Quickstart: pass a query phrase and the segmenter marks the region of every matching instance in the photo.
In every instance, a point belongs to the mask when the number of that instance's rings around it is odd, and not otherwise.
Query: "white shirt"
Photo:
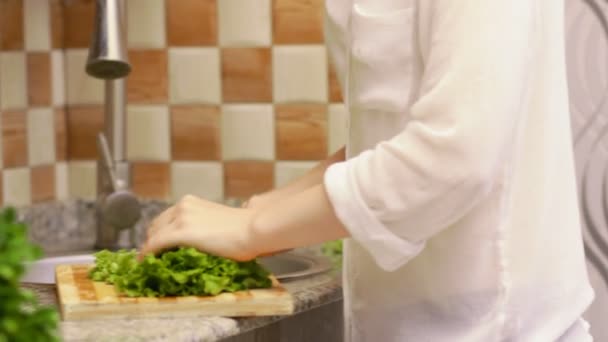
[[[346,341],[390,342],[395,341],[458,341],[566,342],[591,340],[581,316],[594,297],[586,271],[577,200],[570,127],[564,51],[563,2],[559,0],[326,0],[326,26],[328,47],[336,65],[350,115],[346,162],[335,164],[325,174],[325,184],[333,207],[353,238],[345,240],[344,273]]]

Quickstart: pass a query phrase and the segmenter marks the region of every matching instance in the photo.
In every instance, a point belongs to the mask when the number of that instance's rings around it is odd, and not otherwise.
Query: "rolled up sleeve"
[[[351,159],[331,166],[325,174],[324,184],[334,210],[353,238],[366,248],[382,268],[391,271],[399,268],[422,251],[428,239],[457,221],[487,195],[508,165],[519,126],[524,120],[532,74],[530,58],[534,53],[536,7],[533,1],[439,0],[433,2],[430,27],[426,41],[427,49],[423,51],[424,69],[419,95],[410,109],[411,119],[400,133]]]

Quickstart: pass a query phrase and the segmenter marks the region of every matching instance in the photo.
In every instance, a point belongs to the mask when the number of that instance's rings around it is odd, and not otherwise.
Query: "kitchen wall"
[[[128,0],[128,9],[130,60],[134,69],[128,79],[127,158],[133,162],[134,190],[143,197],[176,199],[189,192],[214,200],[230,197],[245,197],[271,188],[304,171],[335,148],[339,142],[327,137],[341,137],[343,128],[344,111],[340,103],[339,92],[330,78],[326,52],[323,45],[321,1],[281,0]],[[102,126],[103,83],[85,75],[84,68],[93,14],[93,1],[67,0],[64,4],[64,26],[66,50],[66,81],[68,112],[68,157],[70,164],[71,195],[91,198],[94,193],[94,135]]]
[[[322,0],[128,0],[129,56],[134,70],[128,78],[127,157],[133,163],[134,189],[141,197],[171,199],[190,193],[214,200],[236,197],[243,198],[281,184],[302,173],[343,143],[345,135],[345,112],[337,83],[329,65],[323,41],[323,21]],[[96,147],[94,135],[103,128],[103,82],[87,76],[84,71],[94,12],[94,0],[0,0],[2,6],[0,23],[3,34],[1,79],[3,100],[4,161],[4,192],[7,204],[24,204],[52,198],[35,195],[37,183],[54,185],[61,196],[94,198],[96,192],[95,171]],[[48,151],[37,153],[44,156],[44,164],[54,165],[55,159],[61,160],[54,171],[61,180],[50,183],[47,171],[28,170],[42,161],[26,157],[26,140],[33,149],[49,149],[54,142],[60,150],[53,159]],[[49,110],[55,114],[57,143],[31,129],[51,129],[49,124],[27,125],[47,115]],[[47,99],[36,94],[48,82]]]
[[[19,1],[15,0],[0,0],[0,203],[23,205],[35,202],[67,198],[66,129],[66,118],[64,89],[63,40],[61,14],[61,2],[57,0],[44,1],[36,0]]]
[[[596,0],[566,0],[567,21],[566,34],[571,109],[575,152],[585,244],[590,276],[596,293],[596,298],[587,314],[595,341],[608,341],[608,327],[605,322],[608,315],[608,139],[608,65],[608,2]]]

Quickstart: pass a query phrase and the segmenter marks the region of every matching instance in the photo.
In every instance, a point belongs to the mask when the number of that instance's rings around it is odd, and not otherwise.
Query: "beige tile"
[[[275,170],[274,187],[280,187],[287,184],[292,181],[302,176],[315,166],[319,162],[313,161],[308,161],[290,162],[280,161],[275,164]]]
[[[2,0],[0,3],[0,33],[0,51],[13,50],[19,50],[23,49],[24,43],[23,4],[23,0]]]
[[[80,198],[92,200],[96,198],[97,186],[96,173],[97,175],[96,162],[92,161],[71,161],[68,165],[68,193],[71,198]]]
[[[221,101],[221,88],[220,73],[219,50],[216,48],[172,48],[169,50],[170,100],[172,104],[219,104]]]
[[[68,168],[66,162],[55,163],[55,184],[56,200],[64,200],[69,197],[68,188]]]
[[[0,110],[15,109],[24,109],[27,105],[27,90],[26,67],[26,62],[25,53],[21,52],[0,52]]]
[[[274,99],[276,103],[295,102],[317,102],[325,103],[328,99],[327,57],[325,48],[322,46],[279,46],[273,48],[273,59],[274,79],[273,83],[274,91]]]
[[[27,127],[29,165],[34,166],[44,164],[55,163],[55,135],[54,128],[55,126],[54,113],[51,108],[37,108],[28,110],[27,115]]]
[[[3,170],[3,175],[2,179],[3,183],[3,194],[4,204],[19,207],[30,205],[32,203],[31,194],[30,170],[27,168],[19,168],[15,169],[7,169]]]
[[[102,104],[104,95],[104,81],[88,76],[85,71],[85,66],[88,53],[86,49],[68,49],[65,54],[66,62],[66,79],[67,101],[69,105],[96,104]]]
[[[57,161],[65,161],[67,154],[67,121],[66,112],[64,107],[54,108],[54,123],[55,145],[55,157]]]
[[[128,107],[127,114],[127,156],[129,160],[152,161],[168,161],[170,158],[170,127],[169,112],[167,106],[137,106],[133,105]]]
[[[222,0],[166,0],[167,22],[167,38],[170,46],[188,46],[215,45],[217,40],[217,1],[224,1]]]
[[[65,59],[65,52],[62,50],[53,50],[51,53],[51,94],[52,92],[51,102],[53,106],[62,106],[66,104],[65,85],[65,79],[66,77],[64,65]]]
[[[344,104],[330,104],[328,110],[328,142],[329,154],[332,154],[344,146],[348,139],[348,112]]]
[[[55,166],[51,164],[46,165],[36,166],[31,169],[31,196],[32,202],[36,203],[55,200],[56,196],[56,192],[55,185],[56,185]]]
[[[272,42],[272,35],[271,0],[218,0],[219,30],[219,41],[221,46],[234,46],[239,47],[262,46],[270,46]]]
[[[166,47],[165,4],[164,0],[127,0],[128,43],[129,47],[134,48],[162,48]]]
[[[274,171],[273,162],[259,161],[230,161],[224,163],[224,186],[226,198],[235,198],[246,199],[252,196],[272,189],[274,181]]]
[[[223,175],[222,164],[219,162],[174,162],[171,166],[171,177],[172,199],[177,200],[184,196],[189,194],[213,201],[219,201],[223,199]]]
[[[272,73],[271,48],[224,48],[222,51],[222,93],[224,102],[272,102]]]
[[[24,0],[25,38],[25,49],[28,51],[45,51],[50,50],[51,46],[50,5],[50,1],[46,0]]]
[[[132,189],[137,195],[144,198],[167,199],[170,194],[171,170],[168,162],[137,162],[132,164]]]
[[[315,43],[319,44],[323,43],[323,0],[309,0],[305,1],[297,0],[273,0],[274,44],[311,44]]]
[[[245,159],[266,160],[273,160],[275,155],[274,142],[274,122],[273,107],[270,105],[226,105],[222,107],[222,121],[221,126],[222,144],[222,155],[225,160]]]
[[[277,159],[282,160],[317,160],[324,159],[327,154],[327,106],[324,104],[288,104],[288,105],[275,105],[276,129],[276,140]]]

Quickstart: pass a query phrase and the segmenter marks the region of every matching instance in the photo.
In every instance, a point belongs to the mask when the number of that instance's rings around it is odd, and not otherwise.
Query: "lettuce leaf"
[[[268,288],[272,286],[269,272],[254,260],[245,262],[238,262],[200,252],[193,248],[178,248],[180,249],[165,252],[159,256],[148,255],[139,263],[136,258],[137,252],[123,250],[116,252],[104,250],[95,254],[96,264],[89,274],[90,278],[95,281],[103,281],[115,285],[118,291],[130,297],[152,297],[200,295],[216,295],[222,292],[230,292],[258,288]]]

